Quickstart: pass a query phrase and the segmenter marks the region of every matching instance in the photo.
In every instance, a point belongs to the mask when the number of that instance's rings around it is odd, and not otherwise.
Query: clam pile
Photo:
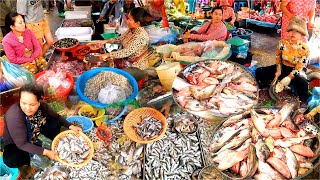
[[[155,118],[151,117],[146,117],[141,120],[141,122],[133,126],[133,127],[136,131],[140,138],[144,139],[145,140],[151,140],[159,136],[161,132],[162,128],[162,122]]]
[[[89,145],[82,136],[77,136],[70,134],[68,134],[60,139],[57,146],[56,150],[58,154],[59,158],[68,163],[75,164],[79,164],[85,161],[88,156],[90,151],[88,150],[90,149]]]
[[[125,92],[126,97],[129,97],[132,93],[133,92],[132,87],[129,82],[127,78],[119,74],[112,72],[102,72],[91,78],[87,81],[85,86],[84,95],[90,99],[96,101],[98,101],[98,95],[101,89],[106,87],[108,83],[109,84],[116,85],[116,86],[120,86]]]
[[[64,38],[62,39],[61,39],[56,42],[55,42],[53,46],[56,48],[69,48],[77,45],[79,41],[77,39],[71,38]]]

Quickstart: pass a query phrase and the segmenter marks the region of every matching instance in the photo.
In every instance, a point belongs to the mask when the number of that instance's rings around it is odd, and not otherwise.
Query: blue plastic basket
[[[232,34],[233,37],[239,37],[243,39],[247,39],[251,38],[251,37],[253,33],[253,31],[248,29],[244,29],[248,32],[250,32],[248,34],[244,35],[240,35]]]
[[[1,177],[6,174],[10,174],[12,175],[10,179],[10,180],[14,180],[18,179],[19,175],[19,171],[18,168],[10,168],[4,164],[3,159],[3,158],[4,157],[0,156],[0,177]]]
[[[82,125],[83,132],[87,132],[91,130],[92,129],[94,125],[91,119],[88,118],[83,116],[70,116],[72,117],[68,117],[66,120],[70,123],[77,122]]]
[[[88,71],[82,74],[78,79],[76,83],[76,90],[80,99],[81,99],[91,105],[97,107],[101,108],[105,108],[109,105],[107,104],[103,104],[99,102],[91,100],[84,95],[84,91],[86,83],[89,79],[102,72],[108,71],[106,72],[113,72],[122,75],[128,79],[129,83],[132,87],[133,91],[130,97],[129,97],[123,102],[125,103],[133,99],[137,96],[138,92],[138,85],[136,81],[133,76],[132,76],[128,73],[122,70],[116,68],[102,67],[100,68],[95,68]]]

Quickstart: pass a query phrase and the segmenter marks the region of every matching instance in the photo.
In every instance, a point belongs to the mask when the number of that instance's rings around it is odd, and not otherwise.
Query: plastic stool
[[[239,2],[239,10],[241,10],[241,7],[246,7],[247,2]]]

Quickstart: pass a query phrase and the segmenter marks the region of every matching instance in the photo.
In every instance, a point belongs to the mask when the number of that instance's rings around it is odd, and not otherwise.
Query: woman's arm
[[[211,22],[207,22],[201,26],[197,31],[198,35],[199,34],[205,33],[209,26],[210,26]]]
[[[18,64],[23,64],[28,62],[32,62],[34,59],[30,57],[31,58],[27,58],[23,56],[24,57],[17,57],[15,50],[11,45],[9,42],[5,41],[3,41],[3,45],[6,55],[6,56],[11,63]]]
[[[234,11],[230,6],[229,8],[228,8],[231,15],[232,19],[230,23],[233,25],[236,20],[236,17]]]
[[[107,2],[104,6],[100,14],[100,16],[98,20],[100,20],[101,21],[104,17],[109,7],[109,2]]]
[[[308,13],[308,19],[309,17],[308,24],[308,28],[310,29],[314,28],[315,13],[315,8],[312,8]]]
[[[34,60],[35,59],[40,56],[40,55],[42,51],[41,47],[40,46],[39,42],[32,31],[30,29],[29,32],[30,30],[31,41],[33,45],[34,50],[30,58]]]
[[[288,10],[287,6],[288,4],[291,0],[282,0],[281,5],[280,3],[280,8],[282,11],[284,15],[285,15],[290,19],[292,19],[294,15]]]

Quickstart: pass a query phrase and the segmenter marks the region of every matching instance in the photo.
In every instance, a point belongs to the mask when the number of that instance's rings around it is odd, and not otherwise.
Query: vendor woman
[[[304,68],[307,62],[308,57],[310,52],[308,47],[305,43],[300,40],[307,35],[307,31],[306,22],[301,18],[294,16],[290,22],[287,30],[288,34],[287,38],[283,40],[280,40],[279,44],[277,48],[276,57],[276,64],[271,66],[258,68],[256,71],[256,78],[261,89],[270,85],[272,80],[273,80],[272,84],[275,85],[275,93],[281,92],[285,88],[290,85],[299,97],[300,101],[305,101],[308,97],[308,82],[305,76],[304,72]]]
[[[151,57],[154,52],[150,47],[150,41],[149,36],[144,27],[146,23],[145,19],[149,16],[148,12],[144,9],[140,7],[132,9],[132,11],[127,15],[127,22],[129,29],[122,35],[118,38],[107,40],[100,41],[100,45],[107,43],[121,43],[123,48],[117,51],[100,55],[100,59],[104,60],[109,59],[114,59],[115,64],[119,68],[125,68],[130,66],[139,68],[143,70],[148,68],[150,64],[151,67],[153,65],[149,63],[149,57]]]
[[[190,32],[185,33],[183,36],[184,39],[188,39],[198,41],[218,40],[222,41],[226,40],[227,34],[227,29],[224,23],[223,22],[223,11],[221,7],[216,7],[212,9],[212,21],[208,22],[207,22],[194,33],[191,34]]]
[[[231,6],[228,1],[229,0],[221,0],[221,4],[220,6],[222,7],[223,11],[223,21],[233,26],[236,20],[236,18],[233,8],[229,7]]]
[[[32,31],[26,28],[24,20],[21,15],[15,12],[13,12],[6,15],[5,20],[6,28],[11,30],[4,38],[2,42],[6,56],[11,63],[18,64],[24,66],[28,70],[34,74],[44,70],[46,68],[47,62],[44,58],[41,57],[41,48],[39,42],[36,37]]]
[[[46,156],[52,160],[55,160],[57,153],[51,150],[41,147],[41,142],[38,138],[40,134],[41,134],[52,140],[60,133],[61,125],[76,132],[82,131],[82,129],[73,125],[72,125],[54,111],[53,111],[49,105],[41,100],[41,96],[43,96],[42,88],[32,84],[23,86],[20,90],[20,102],[12,105],[5,114],[5,125],[3,139],[4,137],[4,147],[3,160],[6,165],[11,168],[20,168],[25,165],[30,166],[30,155],[35,154]]]

